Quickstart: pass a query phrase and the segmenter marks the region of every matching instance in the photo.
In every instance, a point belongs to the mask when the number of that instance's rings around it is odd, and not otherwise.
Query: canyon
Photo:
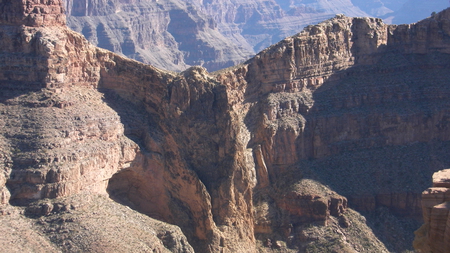
[[[64,3],[60,0],[0,1],[0,4],[0,183],[0,242],[6,251],[57,251],[122,252],[136,251],[179,252],[396,252],[412,249],[414,232],[423,221],[421,198],[434,172],[449,168],[450,128],[449,116],[450,8],[411,25],[389,25],[376,18],[355,18],[339,15],[315,25],[308,26],[301,32],[265,49],[244,63],[211,73],[199,65],[177,73],[156,68],[94,46],[81,34],[72,31],[66,25]],[[87,8],[92,13],[101,11]]]
[[[172,0],[141,0],[137,1],[119,0],[110,1],[86,0],[78,1],[68,0],[64,2],[69,27],[82,34],[94,45],[160,68],[179,72],[196,65],[203,66],[209,71],[214,71],[244,62],[265,48],[301,31],[305,26],[318,23],[340,13],[352,17],[365,17],[370,16],[383,18],[388,23],[398,24],[415,22],[450,6],[447,0],[436,0],[429,2],[406,0],[399,1],[375,0],[371,1],[349,0],[334,0],[330,1],[320,0],[304,1],[294,0],[256,0],[248,1],[236,0],[190,1]]]

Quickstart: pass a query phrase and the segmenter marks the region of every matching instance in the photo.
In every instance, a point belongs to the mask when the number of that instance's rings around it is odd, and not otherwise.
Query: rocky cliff
[[[61,3],[57,1],[30,1],[26,4],[18,1],[0,2],[0,10],[9,10],[2,17],[0,35],[2,63],[0,67],[0,143],[0,187],[2,223],[18,229],[1,240],[11,249],[10,240],[18,240],[19,248],[28,251],[107,251],[120,248],[139,251],[212,252],[268,252],[275,250],[290,252],[382,252],[408,250],[412,241],[409,227],[393,226],[396,217],[378,228],[372,218],[367,220],[351,208],[373,214],[382,210],[416,219],[421,217],[420,194],[432,172],[449,166],[448,92],[450,16],[449,10],[413,25],[389,26],[374,18],[351,18],[339,15],[268,48],[247,62],[219,72],[209,73],[203,67],[192,67],[178,74],[157,69],[93,46],[82,36],[64,27]],[[95,13],[100,11],[83,4],[78,9]],[[24,11],[47,7],[46,12]]]
[[[302,33],[284,40],[260,53],[245,66],[248,86],[234,85],[245,92],[243,101],[256,101],[246,115],[245,121],[253,135],[248,145],[260,148],[264,159],[263,169],[268,172],[265,181],[276,182],[287,177],[292,178],[292,173],[304,173],[303,177],[310,177],[329,185],[339,193],[347,197],[351,206],[361,211],[376,212],[380,208],[387,208],[395,213],[420,219],[421,213],[420,199],[421,187],[426,188],[425,176],[431,176],[433,171],[447,167],[449,162],[444,151],[448,149],[449,134],[444,125],[448,106],[445,97],[448,77],[445,67],[449,61],[446,25],[448,18],[448,10],[434,17],[412,25],[393,26],[384,24],[378,19],[360,18],[352,19],[340,16],[316,26],[307,27]],[[386,238],[385,243],[394,251],[400,250],[397,240]],[[218,77],[230,80],[243,78],[226,73]],[[381,235],[389,232],[373,223],[376,233]],[[402,239],[412,242],[412,235]]]
[[[449,215],[450,207],[450,170],[446,169],[435,173],[433,176],[433,185],[422,193],[422,198],[423,218],[425,223],[416,233],[416,237],[414,243],[415,249],[419,252],[446,252],[450,251],[450,213]]]
[[[384,1],[335,0],[331,1],[317,0],[308,1],[268,0],[254,0],[250,1],[236,0],[189,1],[169,0],[153,1],[149,0],[131,1],[118,0],[110,1],[98,1],[88,0],[78,1],[68,0],[64,2],[67,10],[69,27],[82,34],[93,44],[137,60],[170,70],[181,71],[193,65],[200,65],[212,71],[231,66],[242,62],[270,45],[296,33],[308,25],[330,18],[339,13],[354,17],[372,16],[385,18],[387,23],[411,23],[427,17],[433,12],[438,12],[448,6],[448,1],[436,0],[432,3],[420,1]]]
[[[64,2],[67,10],[69,26],[74,30],[81,33],[93,44],[137,60],[170,70],[181,71],[193,65],[200,65],[211,71],[220,69],[240,63],[246,60],[262,49],[300,30],[306,25],[318,22],[331,17],[336,13],[342,13],[352,16],[367,16],[364,12],[352,5],[351,1],[346,0],[331,4],[326,1],[314,1],[306,5],[301,1],[288,4],[283,1],[264,1],[260,0],[244,1],[217,0],[211,1],[148,0],[132,1],[117,0],[111,1],[94,1],[90,0],[76,1],[68,0]]]
[[[254,54],[247,43],[238,43],[226,34],[219,32],[216,22],[188,1],[169,0],[159,1],[144,0],[140,1],[125,1],[121,0],[109,1],[70,1],[65,1],[68,17],[68,23],[72,29],[83,34],[90,42],[101,47],[121,54],[137,60],[170,70],[181,71],[192,65],[200,65],[212,69],[219,69],[239,63],[250,57]]]

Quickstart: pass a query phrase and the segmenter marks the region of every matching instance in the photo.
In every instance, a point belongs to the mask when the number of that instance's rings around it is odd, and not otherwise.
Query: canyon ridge
[[[1,245],[5,251],[93,252],[400,252],[413,249],[414,232],[425,222],[417,235],[431,233],[430,238],[446,238],[434,221],[446,218],[439,203],[429,202],[424,210],[438,210],[437,215],[422,213],[421,193],[429,187],[433,173],[449,167],[450,129],[450,70],[450,8],[417,23],[408,25],[388,25],[375,18],[353,18],[337,15],[265,49],[245,63],[212,73],[201,67],[192,67],[180,73],[162,70],[124,57],[91,44],[80,34],[67,28],[64,5],[61,0],[0,1],[0,193]],[[415,244],[418,250],[426,250],[429,243],[418,237]]]
[[[206,1],[192,0],[183,1],[179,0],[101,0],[68,0],[64,2],[69,27],[82,34],[94,45],[160,68],[179,72],[195,65],[204,66],[208,71],[213,71],[241,63],[265,48],[301,31],[304,27],[333,17],[337,14],[343,14],[350,17],[381,17],[388,23],[400,24],[416,22],[450,6],[447,0],[422,1],[416,0],[308,0],[210,0]]]

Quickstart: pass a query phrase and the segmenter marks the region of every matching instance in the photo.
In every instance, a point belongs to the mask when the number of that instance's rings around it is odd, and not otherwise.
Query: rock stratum
[[[301,30],[307,25],[316,24],[339,13],[352,17],[379,17],[385,19],[387,23],[399,24],[416,22],[448,7],[449,3],[445,0],[422,1],[414,0],[399,0],[395,1],[381,0],[311,0],[307,1],[297,0],[214,0],[208,1],[190,0],[186,1],[176,0],[141,0],[137,1],[121,0],[100,1],[96,0],[83,0],[79,1],[65,0],[69,27],[82,34],[93,44],[136,60],[168,70],[183,71],[190,66],[199,65],[213,71],[241,63],[265,48]]]
[[[367,14],[352,4],[350,0],[341,0],[331,4],[327,1],[313,1],[305,5],[302,1],[258,0],[245,1],[241,0],[221,0],[205,1],[191,0],[187,1],[175,0],[141,0],[137,1],[119,0],[108,1],[86,0],[78,1],[68,0],[64,2],[67,10],[69,28],[81,33],[93,44],[148,64],[174,71],[182,71],[191,66],[199,65],[213,71],[241,63],[253,56],[259,51],[276,42],[301,30],[304,26],[324,20],[331,17],[336,13],[343,13],[350,16],[367,16]]]
[[[412,231],[418,228],[411,222],[422,218],[421,193],[433,173],[449,167],[450,129],[449,89],[450,37],[450,9],[412,25],[387,25],[375,18],[351,18],[341,15],[313,26],[264,50],[244,64],[209,74],[203,67],[192,67],[178,74],[158,69],[93,46],[81,35],[66,28],[63,4],[60,0],[0,1],[0,148],[0,195],[1,243],[6,251],[69,251],[248,252],[377,252],[400,251],[412,248]]]

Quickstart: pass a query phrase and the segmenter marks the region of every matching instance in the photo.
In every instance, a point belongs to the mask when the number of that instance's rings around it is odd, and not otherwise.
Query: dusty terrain
[[[105,196],[90,194],[71,195],[70,199],[64,198],[56,200],[48,200],[34,203],[26,208],[10,208],[7,215],[0,216],[2,237],[0,237],[3,246],[2,251],[9,252],[106,252],[194,252],[181,231],[178,227],[156,220],[132,210],[128,207],[119,204]],[[40,213],[43,207],[53,206],[53,210],[48,213]]]

